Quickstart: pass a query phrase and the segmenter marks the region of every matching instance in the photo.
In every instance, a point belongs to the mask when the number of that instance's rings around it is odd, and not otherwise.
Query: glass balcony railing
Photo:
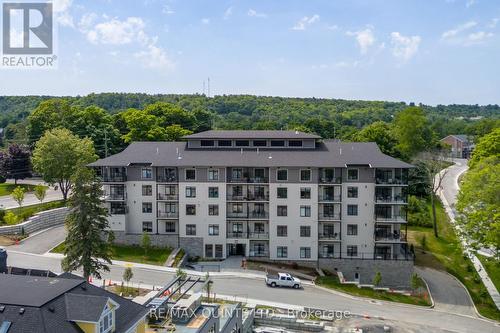
[[[339,213],[324,213],[320,212],[319,216],[319,220],[340,220],[341,218],[341,214]]]
[[[157,213],[157,217],[160,218],[178,218],[179,215],[178,212],[174,212],[158,211]]]
[[[319,196],[319,201],[323,201],[340,202],[341,200],[341,195],[337,195],[322,193],[320,191]]]
[[[157,200],[170,200],[174,201],[178,200],[178,194],[173,194],[157,193]]]
[[[340,240],[340,234],[338,233],[319,233],[318,236],[319,239],[322,240]]]

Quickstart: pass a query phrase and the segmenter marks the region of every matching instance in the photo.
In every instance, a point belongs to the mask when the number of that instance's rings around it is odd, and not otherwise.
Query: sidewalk
[[[493,283],[489,277],[487,272],[480,261],[474,253],[471,248],[468,239],[464,237],[462,231],[461,227],[457,224],[455,219],[456,217],[454,209],[450,205],[447,200],[444,194],[442,188],[438,193],[438,194],[449,217],[452,224],[458,232],[458,236],[467,254],[471,260],[482,281],[493,300],[498,310],[500,310],[500,294]],[[458,179],[460,175],[466,171],[466,169],[460,173],[456,176],[455,181],[457,185],[457,188],[459,188]],[[452,168],[456,165],[448,167]],[[459,193],[455,193],[455,196]]]

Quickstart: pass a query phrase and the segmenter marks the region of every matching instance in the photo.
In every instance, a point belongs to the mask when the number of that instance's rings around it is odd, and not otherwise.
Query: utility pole
[[[210,97],[210,79],[209,76],[207,80],[208,84],[208,92],[207,96]]]
[[[108,150],[107,139],[108,141],[107,136],[107,131],[105,131],[104,134],[104,139],[105,153],[105,157],[108,157]]]

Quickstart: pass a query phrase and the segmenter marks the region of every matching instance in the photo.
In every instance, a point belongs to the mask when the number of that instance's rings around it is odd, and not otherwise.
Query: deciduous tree
[[[18,203],[19,207],[21,207],[25,197],[25,189],[19,186],[12,191],[11,195],[14,200]]]

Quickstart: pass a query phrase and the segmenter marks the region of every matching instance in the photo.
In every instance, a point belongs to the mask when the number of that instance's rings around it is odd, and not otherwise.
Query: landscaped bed
[[[364,297],[381,300],[388,301],[410,304],[424,306],[429,306],[432,304],[425,285],[421,280],[419,289],[415,293],[410,296],[386,291],[375,290],[371,288],[367,287],[360,288],[353,284],[344,284],[340,283],[338,276],[334,275],[329,276],[321,276],[316,279],[316,284],[323,287],[340,291],[351,295]]]
[[[24,189],[26,193],[27,192],[32,192],[34,189],[36,185],[28,184],[17,184],[17,185],[13,183],[1,183],[0,186],[0,196],[3,196],[10,195],[12,192],[16,187],[20,187]]]
[[[162,248],[152,247],[148,249],[147,254],[145,253],[144,248],[137,246],[132,246],[118,245],[114,244],[111,248],[112,253],[111,258],[115,260],[155,265],[163,265],[166,261],[172,250],[171,248]],[[64,242],[53,249],[51,252],[56,253],[63,253],[65,248]]]
[[[415,246],[416,257],[415,264],[419,266],[429,267],[440,270],[446,271],[459,279],[467,288],[478,310],[483,316],[500,321],[500,312],[496,307],[469,258],[464,253],[460,243],[439,199],[436,203],[438,230],[439,239],[434,237],[434,233],[432,228],[417,227],[413,226],[408,228],[408,241]]]

